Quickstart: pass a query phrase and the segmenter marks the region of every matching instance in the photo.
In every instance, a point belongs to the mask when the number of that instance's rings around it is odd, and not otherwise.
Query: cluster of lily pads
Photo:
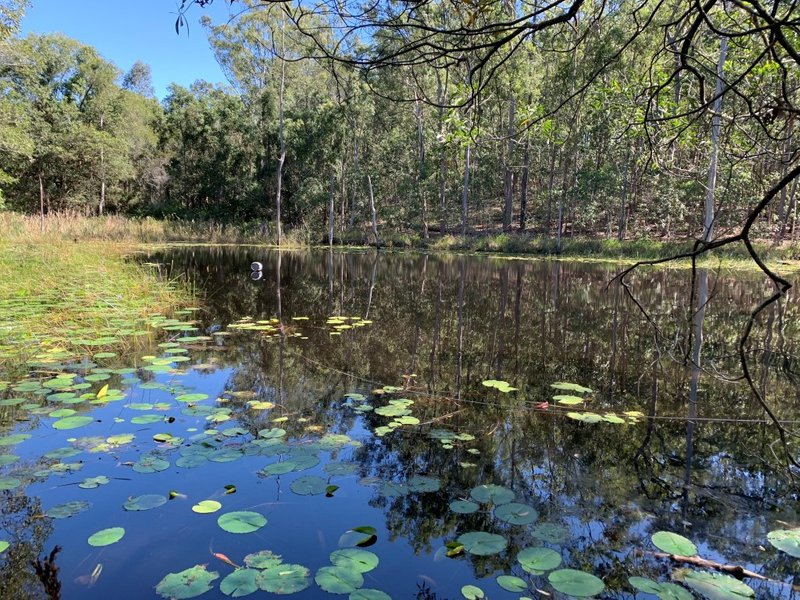
[[[252,331],[259,332],[266,338],[290,338],[309,339],[307,334],[301,330],[301,326],[311,319],[306,316],[295,316],[290,318],[288,323],[275,318],[256,320],[249,316],[245,316],[228,325],[226,330],[214,332],[214,336],[227,336],[237,332],[243,332]],[[326,319],[324,325],[330,328],[329,335],[334,336],[340,335],[345,331],[370,325],[373,321],[356,316],[346,316],[334,315]]]

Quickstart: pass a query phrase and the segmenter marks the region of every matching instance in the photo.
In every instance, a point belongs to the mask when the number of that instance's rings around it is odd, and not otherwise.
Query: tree
[[[123,88],[147,98],[155,98],[155,92],[152,81],[151,69],[149,65],[139,60],[137,60],[123,78],[122,83]]]

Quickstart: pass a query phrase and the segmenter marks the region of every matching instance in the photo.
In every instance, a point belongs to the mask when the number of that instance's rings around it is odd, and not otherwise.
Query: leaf
[[[325,591],[336,594],[349,594],[362,586],[364,582],[362,574],[359,571],[349,568],[337,566],[321,567],[315,575],[315,582]]]
[[[554,589],[565,594],[577,597],[589,597],[600,593],[605,589],[605,585],[602,580],[591,574],[585,572],[572,569],[562,569],[549,573],[548,580]]]
[[[770,544],[793,557],[800,558],[800,528],[788,530],[775,530],[768,533],[767,538]]]
[[[524,592],[528,586],[526,581],[518,577],[509,575],[502,575],[497,577],[496,581],[500,587],[508,591],[517,593]]]
[[[257,570],[253,569],[238,569],[225,577],[220,583],[220,590],[225,594],[232,597],[239,597],[248,595],[258,590],[259,586],[256,582],[256,577],[261,573]]]
[[[550,387],[555,389],[575,392],[580,393],[591,393],[593,390],[589,388],[582,386],[578,384],[565,382],[557,382],[550,385]]]
[[[348,600],[391,600],[391,596],[379,590],[371,589],[360,589],[353,592],[349,595]]]
[[[258,569],[266,569],[282,564],[282,557],[269,550],[263,550],[255,553],[249,554],[244,558],[244,562],[247,567]]]
[[[91,546],[100,547],[110,545],[119,541],[124,536],[125,532],[124,528],[118,527],[114,527],[101,530],[91,535],[87,541]]]
[[[697,555],[697,547],[688,539],[678,534],[665,531],[658,531],[651,536],[651,540],[656,547],[669,554],[685,556],[689,557]]]
[[[631,586],[638,590],[649,594],[658,595],[661,589],[661,584],[650,579],[636,576],[632,577],[629,577],[628,581]]]
[[[221,515],[217,521],[218,525],[224,530],[231,533],[240,534],[252,533],[267,524],[267,519],[259,513],[250,511],[236,511]]]
[[[290,484],[290,489],[295,493],[299,495],[316,495],[325,493],[326,486],[326,482],[323,478],[316,476],[310,475],[298,478]]]
[[[0,554],[4,552],[10,545],[8,541],[4,540],[0,540]]]
[[[526,525],[535,522],[538,518],[538,512],[533,507],[520,503],[513,502],[501,505],[495,508],[494,515],[501,520],[516,525]]]
[[[502,486],[491,484],[474,487],[470,492],[470,496],[475,500],[482,503],[487,503],[498,505],[505,504],[513,501],[515,497],[515,493],[511,490]]]
[[[52,518],[68,518],[85,511],[91,507],[91,503],[84,501],[73,501],[57,505],[49,509],[45,513],[45,515]]]
[[[379,560],[378,556],[371,552],[362,549],[354,548],[335,550],[330,556],[330,560],[333,565],[355,570],[361,573],[365,573],[374,569],[379,564]]]
[[[463,597],[467,600],[480,600],[485,598],[485,595],[482,589],[476,586],[472,585],[466,585],[461,588],[461,593]]]
[[[84,426],[92,422],[94,418],[86,416],[71,416],[55,421],[52,425],[53,428],[59,430],[69,430]]]
[[[497,554],[505,549],[507,545],[506,539],[500,535],[483,532],[468,532],[458,537],[457,541],[464,546],[465,551],[471,554],[482,556]]]
[[[530,547],[524,549],[518,553],[517,560],[525,571],[532,574],[540,575],[547,571],[557,568],[561,563],[562,559],[559,553],[549,548],[543,547]]]
[[[408,480],[408,489],[412,492],[419,493],[437,492],[440,488],[440,482],[438,478],[426,476],[415,476]]]
[[[215,571],[210,572],[206,570],[206,565],[198,565],[183,571],[166,575],[156,586],[156,593],[162,597],[171,600],[182,600],[195,597],[212,590],[210,583],[219,578],[219,573]]]
[[[501,392],[506,393],[513,391],[517,391],[517,388],[511,387],[509,383],[505,381],[499,380],[485,380],[481,382],[484,386],[496,389]]]
[[[169,468],[170,462],[150,453],[145,455],[141,456],[140,460],[133,464],[133,470],[140,473],[151,473],[163,471]]]
[[[374,544],[377,539],[375,528],[370,526],[359,526],[347,531],[339,538],[338,545],[341,547],[353,547],[351,546],[365,547]]]
[[[748,586],[742,582],[730,576],[719,573],[714,573],[698,571],[694,571],[687,569],[678,569],[673,572],[673,579],[684,583],[694,591],[709,600],[741,600],[745,598],[755,598],[755,592]]]
[[[221,509],[222,505],[218,501],[210,500],[203,500],[192,506],[192,511],[196,513],[203,514],[210,514],[216,512]]]
[[[259,588],[265,591],[276,594],[289,594],[301,591],[305,589],[310,585],[309,571],[305,566],[294,564],[282,564],[268,568],[260,573],[256,578]]]
[[[167,497],[161,495],[151,494],[129,498],[124,504],[125,511],[144,511],[156,508],[166,503],[167,501]]]
[[[450,503],[449,508],[454,512],[460,514],[470,514],[475,512],[479,509],[479,505],[473,502],[466,500],[458,500]]]
[[[96,398],[101,398],[107,395],[109,387],[109,386],[110,385],[106,384],[100,388],[96,395]]]

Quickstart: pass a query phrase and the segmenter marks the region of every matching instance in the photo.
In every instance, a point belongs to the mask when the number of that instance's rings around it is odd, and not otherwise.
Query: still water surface
[[[187,277],[198,290],[200,310],[178,316],[198,329],[160,323],[149,348],[62,366],[80,382],[91,383],[85,398],[53,397],[59,389],[1,392],[27,401],[4,407],[1,435],[24,433],[32,436],[0,450],[19,459],[0,467],[0,476],[22,484],[3,492],[2,538],[13,543],[0,557],[7,598],[32,598],[36,585],[26,560],[61,545],[57,560],[64,598],[158,598],[156,587],[165,576],[199,565],[219,574],[202,598],[225,598],[219,583],[234,570],[220,555],[241,566],[248,554],[268,550],[282,557],[282,565],[300,565],[298,599],[334,597],[322,589],[377,589],[396,599],[458,599],[465,584],[480,587],[488,598],[564,597],[547,579],[554,566],[537,572],[516,560],[524,548],[548,548],[561,557],[560,569],[579,569],[603,580],[603,598],[655,598],[628,585],[631,575],[667,582],[678,565],[655,556],[650,534],[664,529],[692,539],[703,558],[749,567],[773,581],[746,580],[758,598],[800,598],[800,562],[767,543],[768,531],[800,526],[798,487],[789,479],[778,438],[740,377],[736,339],[753,307],[771,288],[756,274],[703,272],[694,289],[709,300],[693,310],[689,271],[670,269],[643,271],[631,278],[631,288],[652,324],[618,285],[607,285],[619,267],[598,264],[361,252],[271,252],[258,248],[180,248],[158,251],[144,258],[169,277]],[[790,429],[800,417],[797,381],[798,310],[793,298],[767,312],[754,331],[749,351],[755,382]],[[331,567],[333,552],[359,541],[379,564],[353,581]],[[218,517],[237,510],[259,514],[268,522],[251,533],[231,533],[218,526]],[[93,418],[79,429],[55,430],[50,412],[65,408]],[[494,534],[450,558],[446,544],[472,531]],[[85,541],[94,532],[115,526],[125,529],[119,542],[95,548]],[[67,519],[42,515],[75,500],[92,504]],[[143,495],[161,495],[151,510],[126,510],[124,503]],[[509,591],[497,583],[501,574],[522,578],[526,591]],[[219,512],[199,515],[191,508],[204,499],[221,503]],[[552,388],[558,381],[580,385],[593,392]],[[115,391],[111,402],[97,396],[105,383]],[[78,487],[94,476],[109,479],[96,487]],[[263,262],[263,272],[251,274],[252,260]],[[251,597],[271,597],[260,589]]]

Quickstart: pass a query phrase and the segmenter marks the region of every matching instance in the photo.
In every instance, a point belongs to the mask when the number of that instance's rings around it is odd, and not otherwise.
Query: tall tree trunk
[[[374,198],[373,188],[370,175],[367,175],[368,186],[370,205],[371,216],[372,226],[372,230],[375,240],[376,249],[380,249],[380,242],[378,234],[377,223],[377,215]]]
[[[512,94],[509,99],[508,114],[508,137],[506,153],[506,160],[504,180],[504,199],[503,222],[503,231],[507,232],[511,231],[511,227],[513,215],[513,177],[512,162],[515,143],[515,118],[516,104],[514,96]]]
[[[329,243],[330,248],[333,244],[335,220],[334,213],[334,196],[335,178],[332,172],[330,176],[329,191],[328,223]]]
[[[467,231],[468,217],[469,182],[470,160],[470,145],[468,144],[465,148],[464,161],[464,174],[462,194],[461,221],[461,235],[465,236]]]
[[[427,215],[428,210],[427,203],[427,195],[424,187],[425,175],[425,153],[424,138],[423,119],[421,103],[419,96],[417,94],[415,105],[415,116],[417,128],[418,158],[418,176],[417,187],[421,202],[421,220],[422,234],[424,241],[429,238]]]
[[[106,192],[106,175],[105,171],[104,148],[101,142],[100,155],[101,177],[100,199],[99,206],[99,216],[103,216]],[[103,131],[104,121],[103,115],[100,118],[100,131]]]
[[[704,210],[704,225],[703,240],[707,242],[712,239],[715,210],[714,204],[717,175],[717,168],[721,120],[722,92],[724,69],[727,54],[728,38],[722,37],[720,43],[720,50],[718,59],[715,92],[715,99],[712,106],[713,114],[712,120],[711,143],[712,147],[709,168]]]
[[[520,204],[519,227],[520,231],[524,231],[526,227],[527,211],[527,202],[529,178],[530,154],[530,140],[526,139],[524,155],[524,161],[520,185]]]
[[[440,150],[438,178],[439,192],[440,228],[440,234],[444,235],[447,229],[446,208],[446,176],[447,172],[444,147],[443,146]],[[446,90],[446,79],[443,85],[440,71],[436,69],[437,83],[438,124],[439,133],[443,130],[444,124],[444,109]],[[447,76],[447,71],[444,75]]]
[[[282,54],[280,60],[281,66],[279,90],[279,153],[276,188],[276,227],[277,245],[281,246],[282,238],[281,205],[282,175],[286,152],[285,149],[284,124],[284,103],[285,81],[285,26],[283,21],[281,21]]]
[[[618,221],[618,239],[621,241],[625,239],[627,230],[627,221],[626,217],[627,209],[628,182],[629,174],[629,166],[631,155],[631,150],[628,148],[623,169],[623,179],[620,197],[620,203]]]

